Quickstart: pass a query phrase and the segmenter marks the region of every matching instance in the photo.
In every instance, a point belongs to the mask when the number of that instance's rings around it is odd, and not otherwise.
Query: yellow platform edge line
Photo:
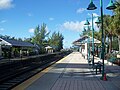
[[[12,89],[13,90],[24,90],[38,79],[41,77],[50,70],[54,67],[59,63],[66,59],[70,54],[69,55],[63,58],[54,64],[40,72],[35,75],[22,83]]]

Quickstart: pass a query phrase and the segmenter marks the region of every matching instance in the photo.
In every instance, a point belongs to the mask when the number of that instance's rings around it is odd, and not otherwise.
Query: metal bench
[[[99,69],[100,74],[101,72],[102,63],[99,61],[96,63],[94,63],[93,70],[96,69],[96,75],[97,73],[97,69]]]
[[[89,58],[88,60],[88,64],[91,65],[92,59],[93,58]]]
[[[117,58],[116,57],[112,57],[108,59],[108,61],[113,63],[114,62],[115,62]]]

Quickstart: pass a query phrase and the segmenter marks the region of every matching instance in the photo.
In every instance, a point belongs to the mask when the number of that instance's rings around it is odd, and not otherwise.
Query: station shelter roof
[[[93,38],[89,36],[85,35],[86,36],[83,36],[73,42],[74,45],[79,45],[77,46],[87,43],[92,43],[93,42]],[[102,42],[94,38],[94,43],[100,43]]]
[[[24,47],[35,47],[32,43],[23,41],[13,40],[4,38],[0,38],[0,44],[3,45],[13,46]]]

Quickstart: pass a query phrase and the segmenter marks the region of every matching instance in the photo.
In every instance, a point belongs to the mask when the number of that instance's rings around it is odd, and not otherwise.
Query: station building
[[[4,58],[13,57],[14,58],[15,57],[28,56],[32,53],[37,53],[38,51],[35,46],[36,45],[31,44],[33,43],[21,41],[8,39],[2,38],[0,38],[0,56]]]
[[[83,54],[86,59],[87,59],[88,54],[88,50],[90,50],[91,53],[92,49],[92,46],[93,38],[89,36],[85,35],[86,36],[83,36],[73,42],[73,45],[78,47],[78,51],[82,53],[82,56]],[[99,53],[99,51],[98,47],[100,44],[102,42],[94,38],[94,46],[95,52]]]

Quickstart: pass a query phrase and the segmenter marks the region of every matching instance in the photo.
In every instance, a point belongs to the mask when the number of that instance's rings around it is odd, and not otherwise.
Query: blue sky
[[[32,36],[33,36],[33,32],[36,26],[41,24],[44,23],[47,25],[47,30],[52,32],[57,31],[58,31],[63,34],[64,38],[64,47],[70,47],[72,42],[79,38],[79,34],[83,31],[83,26],[86,19],[86,18],[91,17],[92,12],[96,16],[100,14],[100,0],[93,0],[96,5],[98,8],[97,10],[91,11],[86,10],[87,7],[90,1],[91,0],[0,0],[0,34],[5,35],[7,35],[18,38],[28,38]],[[112,14],[112,11],[109,11],[105,9],[107,5],[109,2],[109,0],[103,0],[104,8],[104,14]]]

